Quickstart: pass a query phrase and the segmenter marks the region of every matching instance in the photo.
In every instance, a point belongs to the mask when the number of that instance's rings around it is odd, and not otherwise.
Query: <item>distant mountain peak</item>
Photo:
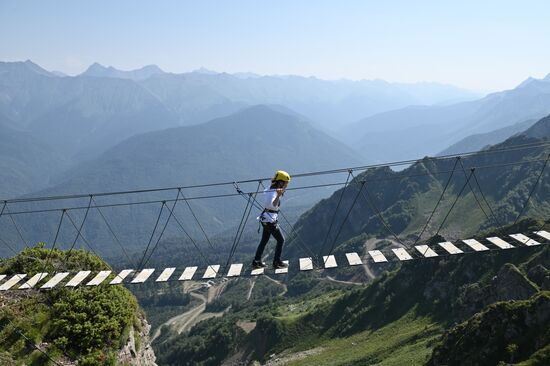
[[[156,65],[147,65],[138,69],[126,71],[117,69],[112,66],[104,66],[97,62],[96,62],[89,66],[87,70],[80,75],[83,76],[99,77],[116,78],[136,80],[141,80],[149,78],[151,76],[164,73],[165,72]]]
[[[35,63],[30,60],[27,60],[23,62],[19,61],[13,62],[0,62],[0,64],[4,64],[5,65],[9,68],[15,70],[17,69],[22,70],[26,70],[31,71],[37,74],[48,76],[54,75],[50,72],[44,69]]]
[[[83,74],[88,74],[94,72],[107,70],[107,68],[99,63],[97,62],[92,63]]]
[[[535,82],[550,82],[550,73],[541,79],[533,78],[534,77],[529,77],[517,86],[517,88],[521,88],[531,84]]]
[[[30,60],[24,61],[18,61],[8,62],[0,61],[0,72],[19,73],[19,74],[31,72],[37,74],[48,76],[53,76],[50,72],[42,68],[38,65],[34,63]]]
[[[199,67],[201,68],[192,71],[192,73],[196,73],[208,75],[215,75],[219,74],[219,72],[208,69],[204,67]]]
[[[143,66],[140,70],[139,68],[140,71],[146,71],[144,70],[150,71],[154,71],[160,73],[164,73],[164,71],[158,66],[154,64],[150,64],[150,65]]]
[[[518,85],[517,88],[521,88],[526,86],[530,84],[535,81],[537,81],[538,80],[532,77],[528,77],[528,78]]]

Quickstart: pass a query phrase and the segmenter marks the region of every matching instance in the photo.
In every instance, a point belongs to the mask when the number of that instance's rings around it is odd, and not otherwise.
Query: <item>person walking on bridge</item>
[[[285,240],[278,223],[278,215],[282,198],[291,178],[287,172],[280,170],[275,173],[272,181],[271,186],[263,191],[263,205],[264,209],[258,219],[263,228],[263,233],[254,258],[252,265],[254,269],[266,267],[266,265],[262,260],[262,255],[266,245],[272,235],[277,240],[273,262],[273,267],[276,269],[285,268],[289,266],[281,260],[282,248]]]

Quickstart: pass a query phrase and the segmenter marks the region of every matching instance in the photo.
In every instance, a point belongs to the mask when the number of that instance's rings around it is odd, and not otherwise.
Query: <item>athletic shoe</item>
[[[281,269],[288,268],[288,264],[285,263],[281,261],[274,261],[273,264],[274,269]]]
[[[252,266],[254,269],[265,268],[267,266],[264,261],[253,260],[252,265]]]

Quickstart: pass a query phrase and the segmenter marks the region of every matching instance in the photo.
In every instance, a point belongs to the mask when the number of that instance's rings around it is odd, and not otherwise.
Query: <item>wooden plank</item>
[[[227,277],[235,277],[240,276],[243,266],[243,264],[239,263],[235,264],[231,264],[227,274]]]
[[[285,268],[275,269],[275,274],[283,274],[288,273],[288,267]],[[289,262],[290,261],[287,260],[283,261],[283,263],[289,264]]]
[[[328,256],[323,256],[324,268],[333,268],[337,267],[337,263],[334,255],[330,255]]]
[[[350,252],[352,253],[347,253],[345,254],[349,263],[350,266],[360,265],[363,264],[363,263],[359,255],[355,252]]]
[[[209,279],[214,278],[216,277],[220,267],[220,265],[209,265],[206,270],[202,278],[205,279]]]
[[[169,267],[171,268],[165,268],[155,281],[156,282],[166,282],[171,276],[175,270],[177,268],[173,267]]]
[[[132,280],[131,283],[135,284],[136,283],[144,283],[152,274],[155,270],[154,268],[147,268],[149,269],[144,269],[139,272]]]
[[[419,245],[414,247],[417,249],[418,253],[419,252],[425,257],[429,258],[430,257],[434,257],[438,256],[438,254],[426,245]]]
[[[7,275],[1,274],[0,277],[0,281],[2,281],[6,276]]]
[[[463,251],[450,242],[442,242],[437,244],[439,245],[449,253],[453,255],[455,254],[459,254],[463,253]]]
[[[546,232],[548,231],[540,230],[542,231],[535,231],[534,233],[539,236],[547,240],[550,240],[550,233]]]
[[[90,275],[91,271],[80,271],[64,286],[67,287],[75,287],[79,285],[84,279]]]
[[[67,272],[61,272],[63,273],[58,273],[53,276],[55,277],[53,277],[40,288],[42,289],[50,289],[54,287],[59,283],[66,277],[71,273]]]
[[[254,269],[251,270],[251,275],[255,276],[264,274],[265,270],[265,269],[263,266],[262,268],[258,268]]]
[[[485,251],[490,249],[488,248],[475,239],[466,239],[461,241],[471,248],[475,251]]]
[[[189,280],[191,280],[193,277],[198,268],[197,266],[193,266],[189,267],[186,267],[182,274],[179,278],[180,281]]]
[[[113,271],[100,271],[93,279],[86,284],[88,286],[97,286],[101,284],[112,272]]]
[[[371,256],[375,263],[387,262],[387,258],[383,255],[381,251],[377,250],[370,250],[372,251],[368,251],[369,255]]]
[[[403,248],[392,248],[392,250],[399,260],[404,261],[413,259],[411,255]]]
[[[34,286],[48,275],[48,273],[37,273],[24,284],[19,287],[19,289],[29,289],[34,287]]]
[[[504,240],[498,237],[490,237],[485,239],[487,239],[487,240],[498,247],[502,249],[510,249],[515,247],[513,246]]]
[[[313,264],[311,256],[306,258],[299,258],[299,265],[300,271],[305,271],[312,270],[313,268]]]
[[[532,246],[539,245],[540,243],[530,238],[523,234],[518,234],[510,234],[509,236],[527,246]]]
[[[134,271],[135,270],[129,269],[124,269],[126,270],[122,270],[119,274],[117,274],[113,280],[111,280],[109,284],[113,285],[120,284],[123,282],[126,277]]]
[[[0,291],[4,291],[8,290],[18,283],[20,281],[28,275],[25,274],[16,274],[9,279],[3,284],[0,287]]]

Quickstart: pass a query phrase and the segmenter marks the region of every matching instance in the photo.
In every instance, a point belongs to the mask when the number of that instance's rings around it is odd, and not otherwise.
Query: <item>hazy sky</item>
[[[201,67],[228,72],[250,71],[262,74],[295,74],[330,79],[380,79],[403,82],[430,81],[448,83],[471,89],[490,91],[512,88],[529,76],[540,78],[550,73],[550,1],[517,0],[395,1],[366,0],[348,1],[263,0],[241,1],[236,0],[152,1],[125,0],[51,1],[0,0],[0,61],[32,60],[46,68],[73,74],[80,73],[93,62],[125,69],[137,68],[147,64],[157,64],[166,71],[185,72]]]

